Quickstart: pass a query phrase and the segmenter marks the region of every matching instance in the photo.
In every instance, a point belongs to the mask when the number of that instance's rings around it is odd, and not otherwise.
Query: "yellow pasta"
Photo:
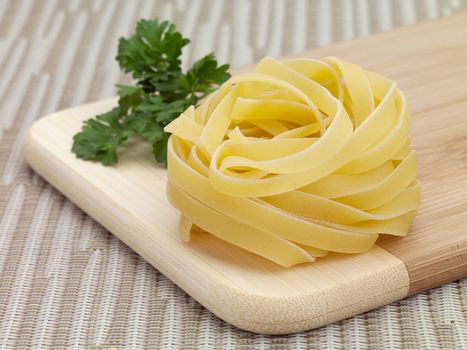
[[[285,267],[312,261],[330,252],[357,253],[369,250],[380,234],[406,235],[419,205],[420,197],[420,184],[416,178],[416,153],[410,149],[409,114],[405,97],[394,81],[364,70],[356,65],[329,56],[320,60],[299,59],[280,62],[268,57],[257,65],[255,72],[236,75],[196,107],[191,107],[164,129],[172,134],[168,146],[168,199],[181,212],[180,235],[185,242],[200,229]]]

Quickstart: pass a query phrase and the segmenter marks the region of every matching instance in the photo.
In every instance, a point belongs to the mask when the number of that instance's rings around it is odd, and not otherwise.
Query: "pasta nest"
[[[191,234],[200,229],[285,267],[314,260],[330,252],[357,253],[370,250],[380,234],[406,236],[420,202],[420,185],[416,178],[416,151],[410,150],[409,113],[405,96],[391,80],[334,57],[280,61],[265,57],[256,67],[255,72],[235,75],[196,107],[192,106],[165,128],[171,134],[168,145],[168,199],[181,212],[180,231],[183,239],[188,241]]]

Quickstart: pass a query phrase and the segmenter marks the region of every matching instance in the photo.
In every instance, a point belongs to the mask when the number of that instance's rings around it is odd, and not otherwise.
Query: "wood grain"
[[[413,117],[413,147],[418,150],[419,172],[423,186],[422,204],[410,235],[402,239],[391,237],[381,237],[379,244],[406,263],[411,281],[409,294],[413,294],[463,277],[467,275],[467,199],[467,131],[466,127],[467,117],[467,11],[447,18],[435,21],[430,21],[410,27],[405,27],[361,39],[338,43],[334,45],[301,53],[292,54],[286,57],[317,57],[332,55],[354,62],[396,80],[407,96]],[[435,212],[438,227],[444,232],[433,244],[425,245],[425,230],[431,230],[431,216]],[[438,180],[448,180],[450,185],[437,186]],[[433,120],[433,124],[427,123],[426,118]],[[240,71],[252,69],[250,65]],[[432,189],[427,198],[427,188]],[[432,155],[430,149],[437,149]],[[435,199],[435,203],[430,203],[430,199]],[[459,200],[451,201],[456,196]],[[458,213],[453,220],[453,213]],[[448,230],[442,227],[453,227]],[[427,132],[434,135],[426,136]]]
[[[447,19],[295,55],[302,57],[313,57],[332,54],[349,60],[397,80],[408,97],[413,116],[413,143],[418,152],[419,174],[423,186],[422,204],[411,234],[403,239],[384,238],[368,253],[348,256],[333,254],[312,264],[286,269],[206,235],[197,236],[189,245],[182,243],[177,236],[178,214],[165,199],[165,170],[158,167],[144,145],[128,145],[117,167],[107,167],[77,160],[70,151],[72,135],[80,128],[82,120],[108,109],[115,104],[115,98],[56,113],[39,120],[31,129],[26,146],[26,158],[33,168],[79,206],[215,314],[240,328],[260,333],[290,333],[317,327],[376,307],[467,274],[467,88],[467,13]]]
[[[409,295],[467,276],[467,63],[467,12],[452,17],[393,31],[354,41],[339,44],[307,53],[313,55],[334,55],[349,60],[394,79],[407,96],[412,114],[412,130],[413,146],[417,151],[419,178],[422,183],[422,203],[410,234],[405,238],[383,237],[378,244],[405,262],[411,281]]]

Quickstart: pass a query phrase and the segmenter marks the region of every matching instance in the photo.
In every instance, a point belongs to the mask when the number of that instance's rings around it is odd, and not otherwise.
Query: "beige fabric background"
[[[56,110],[110,96],[114,93],[113,84],[123,79],[114,58],[118,37],[131,32],[138,17],[158,17],[175,21],[179,29],[194,42],[184,56],[186,62],[214,50],[222,62],[231,62],[234,67],[253,62],[263,56],[302,50],[423,20],[448,15],[467,7],[467,0],[415,0],[253,1],[186,0],[182,1],[80,0],[0,0],[0,348],[70,348],[74,349],[111,348],[264,349],[325,349],[467,349],[467,280],[458,281],[376,310],[316,330],[288,336],[263,336],[241,331],[215,317],[96,223],[33,172],[23,161],[22,146],[28,128],[36,118]]]

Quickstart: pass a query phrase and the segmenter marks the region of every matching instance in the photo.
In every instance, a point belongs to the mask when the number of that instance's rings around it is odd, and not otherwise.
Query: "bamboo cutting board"
[[[383,238],[367,253],[356,255],[332,254],[313,263],[286,269],[221,241],[207,234],[197,234],[189,245],[184,243],[177,237],[179,213],[168,204],[165,194],[166,172],[154,162],[147,145],[128,145],[115,168],[78,160],[70,151],[72,137],[80,128],[83,120],[110,109],[116,102],[115,98],[55,113],[39,120],[31,128],[26,146],[26,160],[41,175],[90,215],[207,308],[224,320],[246,330],[263,333],[289,333],[310,329],[351,316],[467,275],[467,12],[448,18],[294,55],[300,57],[338,56],[396,80],[407,96],[413,117],[412,128],[413,146],[417,151],[419,178],[422,183],[422,204],[409,236],[402,238]]]

